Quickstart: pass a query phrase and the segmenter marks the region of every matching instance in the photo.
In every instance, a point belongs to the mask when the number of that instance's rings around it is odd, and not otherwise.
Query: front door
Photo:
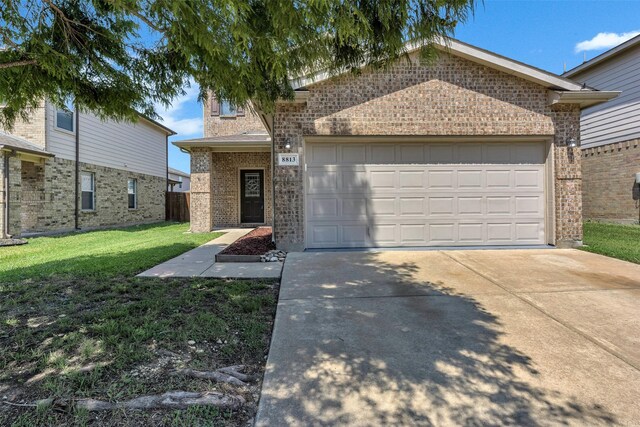
[[[264,170],[242,170],[240,175],[241,185],[241,223],[264,223],[264,187],[263,182],[264,174]]]

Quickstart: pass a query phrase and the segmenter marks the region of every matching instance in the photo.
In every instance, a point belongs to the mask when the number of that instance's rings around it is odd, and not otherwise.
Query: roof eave
[[[608,101],[617,97],[622,92],[618,91],[587,91],[583,90],[579,91],[549,91],[549,105],[560,104],[579,104],[581,109],[582,109],[594,106]]]
[[[611,49],[604,52],[588,61],[585,62],[565,72],[563,75],[570,78],[594,67],[599,64],[604,62],[629,49],[637,45],[640,45],[640,35],[635,37]]]
[[[56,156],[51,153],[43,151],[27,149],[28,148],[18,147],[6,144],[0,144],[0,151],[11,152],[23,153],[38,157],[45,158],[51,158]]]

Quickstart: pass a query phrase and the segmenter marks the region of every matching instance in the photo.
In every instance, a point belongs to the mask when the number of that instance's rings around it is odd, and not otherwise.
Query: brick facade
[[[17,157],[12,157],[10,171],[11,188],[10,193],[10,224],[11,234],[69,231],[75,229],[75,161],[56,158],[51,158],[42,163],[21,160]],[[166,178],[158,177],[90,164],[80,163],[80,170],[95,173],[95,187],[96,209],[92,212],[80,212],[78,225],[80,229],[91,229],[112,226],[158,222],[165,220],[165,196]],[[137,209],[128,210],[127,179],[137,178]],[[5,172],[0,167],[0,177]]]
[[[266,130],[262,122],[251,106],[248,106],[245,110],[244,115],[233,117],[211,116],[211,103],[208,101],[204,101],[204,137],[236,135],[243,133],[266,133]]]
[[[6,133],[18,136],[25,139],[43,149],[46,149],[46,122],[45,118],[46,114],[45,102],[43,100],[37,107],[28,111],[29,118],[28,120],[18,119],[11,130],[0,127],[0,129]]]
[[[213,152],[201,148],[192,150],[191,169],[191,230],[195,232],[206,232],[215,227],[240,226],[240,169],[264,169],[264,211],[266,224],[272,224],[272,188],[270,152]]]
[[[640,216],[640,186],[635,183],[635,174],[640,172],[640,139],[635,139],[629,141],[611,144],[582,150],[583,198],[583,214],[585,219],[631,223],[638,223]]]
[[[552,108],[548,103],[548,92],[546,88],[524,80],[454,56],[442,54],[436,64],[423,65],[416,60],[403,62],[384,70],[365,70],[359,75],[344,75],[310,86],[307,104],[278,104],[274,117],[273,137],[275,153],[300,153],[300,167],[279,167],[274,159],[275,212],[274,223],[275,237],[279,246],[293,251],[304,248],[304,156],[303,141],[306,136],[325,135],[519,136],[534,135],[554,137],[556,215],[555,222],[556,241],[561,245],[580,244],[582,239],[580,154],[578,149],[568,149],[563,145],[571,138],[579,138],[579,106],[563,106]]]

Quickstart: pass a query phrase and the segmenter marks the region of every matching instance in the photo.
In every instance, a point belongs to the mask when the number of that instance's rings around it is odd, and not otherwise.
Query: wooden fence
[[[165,209],[166,213],[166,221],[190,222],[190,193],[186,192],[166,192],[166,199]]]

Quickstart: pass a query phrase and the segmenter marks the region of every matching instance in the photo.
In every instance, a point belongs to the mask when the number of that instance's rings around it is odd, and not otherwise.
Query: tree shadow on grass
[[[571,393],[549,388],[542,383],[536,364],[531,357],[505,341],[505,325],[475,298],[465,294],[459,283],[450,287],[447,283],[422,281],[416,278],[420,266],[411,261],[385,262],[374,253],[305,254],[305,269],[294,269],[299,275],[283,276],[283,284],[261,401],[258,425],[571,425],[614,424],[617,418],[598,404],[574,397]],[[306,286],[310,289],[306,295],[301,291]]]

